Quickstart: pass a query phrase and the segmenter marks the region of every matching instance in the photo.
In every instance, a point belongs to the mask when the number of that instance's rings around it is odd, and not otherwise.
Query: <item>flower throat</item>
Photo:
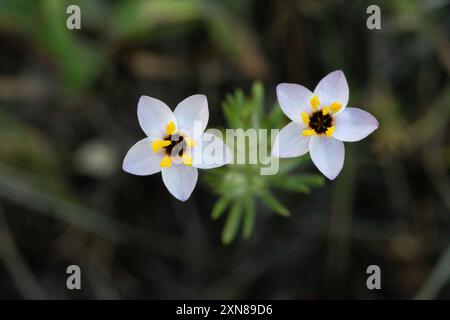
[[[186,146],[186,142],[182,136],[178,134],[172,134],[167,136],[164,140],[165,141],[169,141],[170,143],[169,145],[165,147],[165,153],[169,156],[171,156],[173,151],[176,153],[178,150],[178,156],[182,157],[184,148]]]
[[[312,129],[318,134],[326,133],[328,129],[329,128],[333,126],[333,120],[332,116],[328,113],[327,114],[323,114],[322,110],[318,110],[320,111],[316,111],[310,116],[309,121],[309,125],[311,129]]]

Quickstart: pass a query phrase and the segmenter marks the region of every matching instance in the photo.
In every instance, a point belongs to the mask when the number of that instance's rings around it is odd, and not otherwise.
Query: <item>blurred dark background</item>
[[[114,1],[0,0],[0,298],[113,299],[201,299],[218,298],[297,299],[330,298],[372,299],[450,298],[450,155],[449,132],[450,96],[450,0],[340,1],[196,0]],[[209,127],[226,127],[220,104],[227,94],[240,87],[247,94],[255,80],[264,84],[267,113],[276,102],[275,85],[281,82],[296,82],[312,89],[323,76],[336,69],[344,70],[350,87],[350,105],[363,108],[377,117],[381,127],[364,141],[346,144],[346,161],[340,176],[307,194],[280,192],[276,194],[293,214],[287,219],[258,204],[254,233],[247,241],[239,237],[227,247],[219,239],[224,220],[211,221],[210,215],[217,196],[199,175],[199,183],[189,201],[181,204],[166,191],[159,174],[147,177],[132,176],[121,171],[121,161],[131,145],[144,137],[136,118],[137,102],[141,94],[160,98],[173,108],[190,94],[202,93],[208,96],[210,115]],[[82,291],[66,289],[66,267],[72,263],[82,267]],[[66,29],[66,7],[72,3],[81,6],[81,30]],[[366,268],[373,264],[380,265],[382,290],[366,289]],[[376,3],[381,9],[381,30],[368,30],[366,7]],[[303,171],[317,173],[311,162],[305,162]]]

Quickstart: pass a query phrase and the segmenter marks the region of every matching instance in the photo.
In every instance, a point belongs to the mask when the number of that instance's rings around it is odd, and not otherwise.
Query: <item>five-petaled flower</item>
[[[343,167],[345,151],[343,142],[352,142],[361,140],[378,128],[378,122],[372,115],[365,111],[357,108],[346,108],[349,98],[349,88],[344,73],[339,70],[329,74],[322,79],[313,92],[302,86],[297,84],[282,83],[277,86],[277,97],[282,110],[292,121],[281,130],[275,139],[272,150],[273,155],[282,158],[298,157],[305,154],[309,151],[312,160],[316,167],[328,178],[332,181],[337,176]]]
[[[130,148],[123,161],[123,170],[129,173],[137,175],[150,175],[161,171],[164,184],[173,196],[182,201],[186,201],[190,196],[197,182],[198,176],[197,168],[204,169],[219,167],[231,161],[231,151],[220,138],[204,131],[207,125],[209,114],[207,100],[204,95],[193,95],[180,102],[173,112],[164,102],[148,96],[141,96],[138,105],[138,117],[139,123],[147,137],[139,141]]]

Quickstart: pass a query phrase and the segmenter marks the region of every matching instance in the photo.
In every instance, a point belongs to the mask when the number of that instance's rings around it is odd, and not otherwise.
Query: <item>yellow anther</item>
[[[164,156],[160,163],[160,166],[163,167],[170,167],[172,165],[172,161],[170,157],[168,156]]]
[[[330,106],[330,108],[333,113],[337,113],[341,108],[342,106],[341,104],[337,102],[333,102]]]
[[[316,134],[316,132],[314,130],[310,129],[305,129],[307,130],[303,130],[302,133],[303,136],[311,136]]]
[[[185,142],[186,140],[186,144],[188,147],[192,147],[195,146],[195,141],[192,139],[188,137],[184,138]]]
[[[309,117],[307,113],[306,112],[302,112],[301,115],[302,120],[305,125],[309,125]]]
[[[335,128],[336,127],[332,126],[328,128],[326,132],[326,135],[329,137],[331,137],[334,132]]]
[[[323,115],[327,115],[329,113],[329,109],[326,105],[324,108],[323,106],[322,113]]]
[[[171,143],[171,141],[167,140],[156,140],[152,142],[151,146],[154,152],[158,152],[161,148],[169,146]]]
[[[320,104],[320,102],[318,96],[314,95],[311,99],[310,101],[312,109],[317,110],[317,109]]]
[[[190,156],[186,154],[185,153],[182,157],[183,164],[188,166],[192,166],[192,160],[191,156]]]
[[[173,121],[171,121],[167,124],[166,129],[166,134],[170,135],[174,133],[175,133],[176,129],[176,127]]]

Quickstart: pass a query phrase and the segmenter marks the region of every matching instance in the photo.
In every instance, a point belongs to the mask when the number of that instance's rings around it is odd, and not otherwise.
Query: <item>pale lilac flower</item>
[[[378,128],[378,122],[370,113],[358,108],[346,108],[349,98],[349,88],[344,73],[340,69],[329,74],[322,79],[313,92],[302,86],[297,84],[282,83],[277,86],[277,97],[282,110],[292,121],[280,131],[274,142],[272,150],[273,155],[282,158],[298,157],[305,154],[309,151],[312,160],[316,167],[328,178],[332,181],[339,174],[343,166],[345,155],[344,142],[353,142],[361,140]]]
[[[138,105],[138,117],[139,123],[147,137],[139,141],[130,148],[123,161],[123,170],[129,173],[137,175],[150,175],[161,171],[164,184],[173,196],[182,201],[186,201],[190,196],[197,182],[198,176],[197,168],[204,169],[219,167],[231,161],[231,152],[221,139],[211,134],[204,132],[208,122],[209,115],[207,99],[204,95],[193,95],[180,102],[173,112],[163,101],[147,96],[141,96]],[[215,150],[215,155],[204,150]],[[205,142],[209,142],[209,148],[204,148]]]

